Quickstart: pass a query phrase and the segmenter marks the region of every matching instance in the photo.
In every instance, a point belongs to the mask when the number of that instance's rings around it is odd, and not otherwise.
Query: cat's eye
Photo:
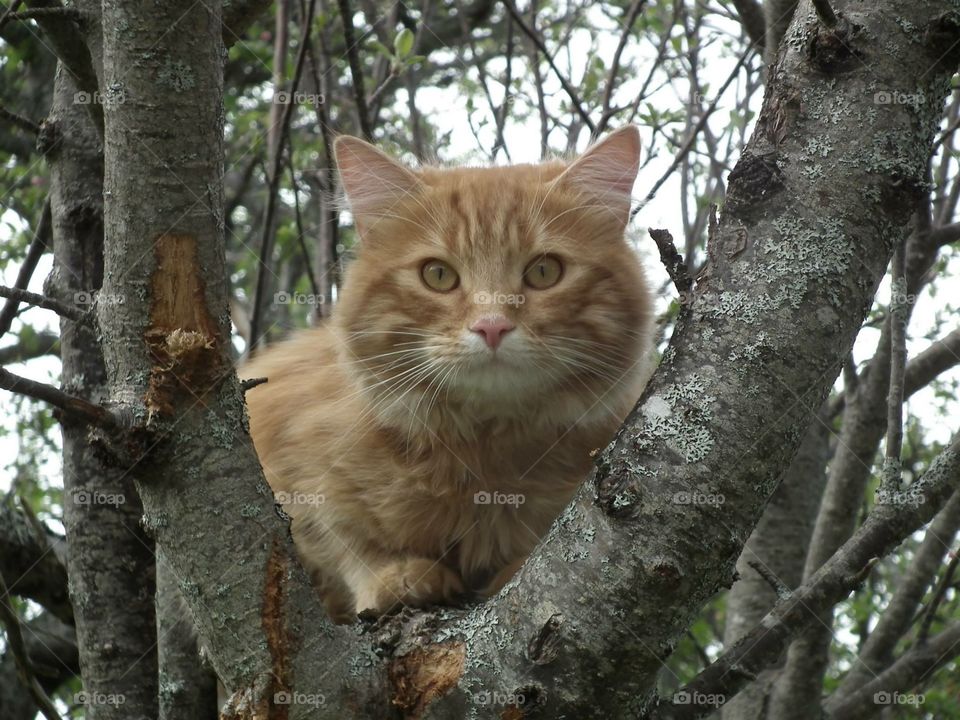
[[[456,288],[459,283],[459,277],[455,270],[446,262],[434,259],[428,261],[422,266],[421,275],[423,282],[430,288],[439,292],[447,292]]]
[[[525,284],[535,289],[546,289],[552,287],[561,279],[563,272],[563,266],[559,259],[551,255],[545,255],[536,259],[527,266],[523,276]]]

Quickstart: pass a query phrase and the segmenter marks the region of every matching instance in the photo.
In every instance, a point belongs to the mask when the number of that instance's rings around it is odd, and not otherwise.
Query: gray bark
[[[890,326],[889,317],[882,328],[876,351],[856,390],[853,400],[845,404],[841,434],[831,462],[827,482],[805,565],[804,578],[811,578],[853,532],[881,439],[886,429],[887,394],[890,371]],[[788,720],[811,720],[819,716],[821,687],[828,663],[833,617],[832,609],[827,609],[818,623],[794,641],[790,648],[784,670],[777,678],[770,706],[771,716]],[[917,293],[922,286],[923,276],[936,256],[937,248],[930,240],[930,235],[923,231],[924,219],[918,214],[913,232],[907,246],[906,280],[908,294]],[[913,306],[907,305],[907,319]],[[909,390],[917,389],[911,384]]]
[[[161,553],[157,554],[157,629],[160,679],[159,720],[214,720],[217,716],[217,682],[212,670],[201,661],[193,620],[180,594],[177,580]]]
[[[44,529],[35,528],[23,513],[4,504],[0,504],[0,577],[5,578],[9,591],[13,594],[28,598],[42,605],[53,614],[65,622],[73,623],[73,609],[68,598],[66,567],[66,543],[64,538]]]
[[[830,720],[863,720],[877,716],[884,707],[881,703],[895,693],[908,693],[924,680],[929,678],[935,671],[960,655],[960,622],[955,622],[924,644],[914,647],[904,653],[893,665],[830,708]]]
[[[892,664],[894,650],[899,640],[905,636],[911,627],[926,591],[934,583],[944,557],[950,550],[960,524],[960,491],[950,499],[931,524],[904,575],[897,583],[894,594],[875,627],[858,653],[854,665],[827,704],[828,710],[844,702],[848,695],[876,677]]]
[[[777,594],[770,585],[749,563],[760,563],[787,588],[794,589],[802,583],[804,562],[826,478],[830,432],[827,418],[814,415],[801,443],[800,448],[747,543],[737,563],[737,571],[740,577],[728,593],[723,645],[729,647],[760,622],[777,601]],[[767,670],[723,707],[722,720],[765,720],[767,700],[778,664]]]
[[[218,9],[178,1],[150,7],[107,0],[104,11],[104,79],[123,78],[126,100],[108,113],[105,134],[107,238],[104,292],[125,298],[123,304],[101,313],[112,408],[133,429],[117,450],[143,456],[134,469],[147,518],[175,573],[219,673],[233,696],[224,718],[406,717],[455,718],[490,715],[490,696],[517,699],[511,714],[539,709],[545,717],[636,717],[649,712],[662,660],[704,603],[731,580],[735,561],[798,445],[809,416],[803,405],[819,408],[852,344],[892,251],[924,187],[925,164],[955,63],[956,25],[937,23],[938,3],[843,8],[862,31],[842,42],[818,25],[808,2],[801,4],[773,72],[756,130],[731,176],[726,207],[708,248],[708,264],[659,370],[617,439],[601,454],[595,474],[551,530],[546,542],[498,598],[476,608],[417,614],[387,622],[367,636],[329,625],[292,551],[286,518],[276,510],[246,434],[241,397],[230,361],[222,228],[220,37]],[[923,93],[917,106],[873,104],[877,80]],[[678,493],[711,493],[725,502],[692,506],[675,501]],[[818,143],[819,181],[809,182],[810,142]],[[850,46],[872,59],[869,69],[841,49]],[[157,41],[156,27],[177,27]],[[272,702],[295,692],[290,706]]]
[[[64,523],[67,535],[67,572],[76,625],[84,687],[87,720],[126,719],[140,715],[155,716],[157,703],[152,543],[140,529],[141,506],[131,479],[123,469],[104,462],[102,454],[89,440],[87,426],[63,416]],[[102,282],[102,162],[98,140],[84,106],[73,102],[76,88],[68,74],[62,71],[57,75],[53,109],[48,122],[55,124],[59,143],[48,156],[52,177],[52,203],[55,268],[48,282],[48,293],[73,304],[80,293],[87,302]],[[96,330],[65,319],[61,321],[62,386],[71,393],[98,403],[107,399],[106,375]]]
[[[48,613],[43,613],[22,625],[24,642],[30,664],[39,683],[48,696],[79,673],[78,655],[74,628]],[[0,716],[6,720],[34,720],[39,710],[27,688],[21,683],[17,673],[16,663],[11,653],[7,652],[0,659]]]

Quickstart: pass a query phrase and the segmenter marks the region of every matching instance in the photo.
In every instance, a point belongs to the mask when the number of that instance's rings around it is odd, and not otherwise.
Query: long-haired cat
[[[384,612],[396,605],[450,602],[464,592],[485,595],[498,590],[516,571],[589,473],[591,451],[606,445],[638,397],[649,370],[651,299],[637,256],[623,237],[640,153],[638,130],[630,125],[611,134],[575,161],[486,168],[407,168],[358,138],[340,137],[334,146],[343,189],[361,240],[330,321],[263,352],[241,370],[244,377],[269,377],[269,382],[247,393],[251,432],[268,481],[291,517],[295,545],[334,618],[344,622],[362,611]]]

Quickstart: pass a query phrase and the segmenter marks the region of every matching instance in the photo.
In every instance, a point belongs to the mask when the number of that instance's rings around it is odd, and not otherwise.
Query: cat
[[[241,376],[269,378],[246,393],[251,433],[268,481],[291,518],[296,549],[334,620],[347,623],[362,613],[382,614],[398,606],[455,602],[466,594],[485,597],[497,592],[519,568],[590,471],[592,451],[607,444],[639,396],[650,370],[652,300],[638,257],[624,237],[640,154],[639,130],[629,125],[608,135],[571,164],[558,161],[505,167],[409,169],[361,139],[341,135],[334,145],[341,183],[360,241],[331,318],[323,326],[301,332],[259,354],[241,369]]]

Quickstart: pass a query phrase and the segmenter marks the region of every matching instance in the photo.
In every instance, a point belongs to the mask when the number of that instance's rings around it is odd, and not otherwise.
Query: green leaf
[[[394,42],[394,48],[395,54],[398,59],[404,59],[412,52],[415,38],[414,33],[407,28],[403,28],[395,37]]]

